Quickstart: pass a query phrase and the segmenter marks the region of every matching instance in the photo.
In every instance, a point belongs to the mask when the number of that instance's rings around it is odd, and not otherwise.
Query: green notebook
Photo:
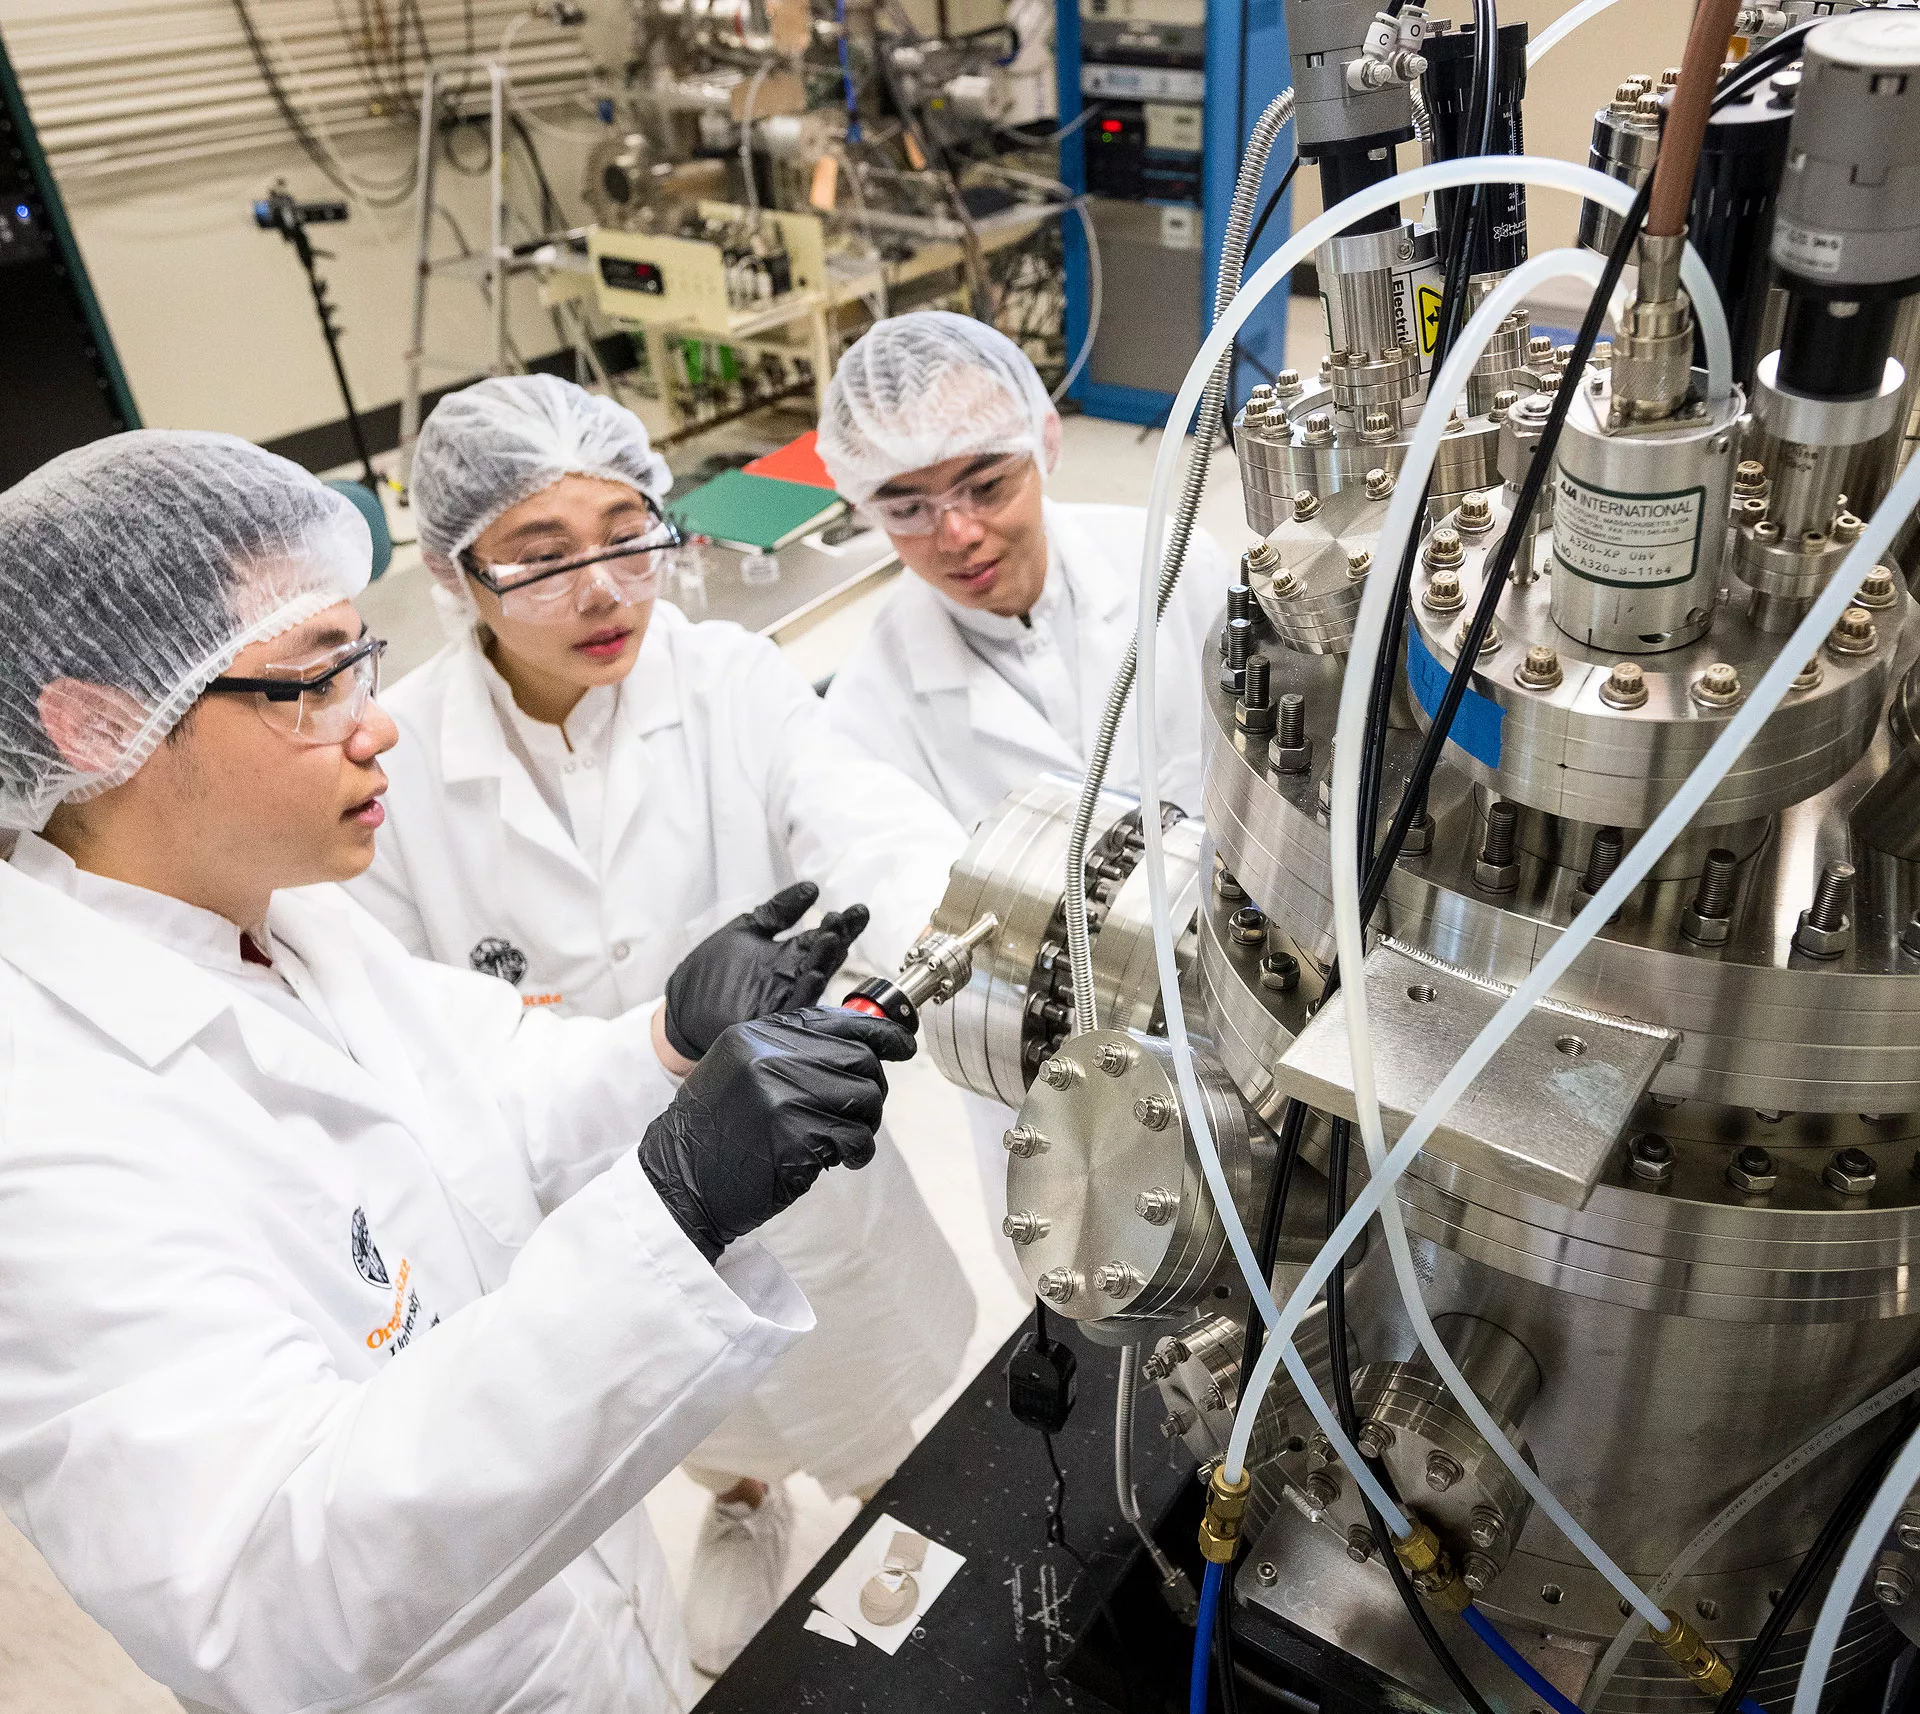
[[[846,504],[829,490],[731,469],[669,503],[670,515],[683,532],[747,551],[778,549],[840,513]]]

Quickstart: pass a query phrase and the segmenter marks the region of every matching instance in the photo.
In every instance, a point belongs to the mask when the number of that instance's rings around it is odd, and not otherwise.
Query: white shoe
[[[713,1502],[703,1520],[695,1551],[683,1615],[692,1664],[707,1677],[718,1678],[778,1608],[793,1526],[793,1510],[782,1485],[775,1482],[758,1508],[743,1502]]]

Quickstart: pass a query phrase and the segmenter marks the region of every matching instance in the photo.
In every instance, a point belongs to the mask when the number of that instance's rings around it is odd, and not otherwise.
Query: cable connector
[[[1664,1610],[1670,1627],[1664,1632],[1648,1627],[1651,1638],[1683,1672],[1703,1695],[1718,1699],[1733,1683],[1733,1672],[1724,1659],[1689,1622],[1672,1610]]]
[[[1239,1549],[1241,1526],[1251,1491],[1251,1476],[1245,1469],[1236,1483],[1225,1479],[1223,1465],[1215,1469],[1209,1484],[1207,1508],[1199,1531],[1199,1546],[1204,1558],[1211,1563],[1230,1564]]]
[[[1470,1602],[1471,1595],[1457,1575],[1444,1547],[1430,1525],[1415,1517],[1409,1535],[1393,1543],[1393,1552],[1410,1575],[1415,1587],[1427,1601],[1445,1611],[1460,1614]]]

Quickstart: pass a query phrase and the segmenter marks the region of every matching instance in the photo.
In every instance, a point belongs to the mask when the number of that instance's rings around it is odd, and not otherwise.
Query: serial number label
[[[1651,588],[1684,583],[1697,569],[1707,490],[1700,486],[1659,494],[1624,494],[1588,484],[1563,471],[1557,473],[1552,536],[1555,564],[1586,580],[1614,587]]]

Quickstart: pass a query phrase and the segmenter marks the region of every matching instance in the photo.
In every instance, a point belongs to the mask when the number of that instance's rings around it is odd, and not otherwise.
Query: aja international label
[[[1627,494],[1590,485],[1562,470],[1557,473],[1553,520],[1553,547],[1555,563],[1587,581],[1622,588],[1654,588],[1687,582],[1697,567],[1707,491],[1701,486],[1657,494]]]

